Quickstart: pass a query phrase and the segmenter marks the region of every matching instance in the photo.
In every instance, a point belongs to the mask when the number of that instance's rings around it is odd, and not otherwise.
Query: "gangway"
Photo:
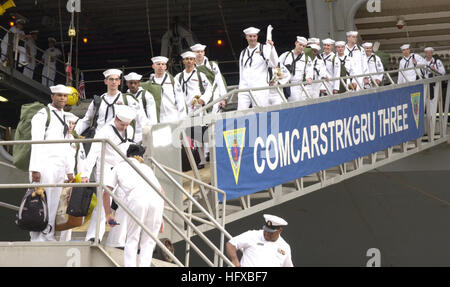
[[[351,178],[449,141],[450,133],[447,128],[450,94],[450,90],[446,90],[446,97],[443,93],[442,83],[449,80],[450,76],[442,76],[435,74],[435,77],[428,79],[423,78],[419,68],[425,68],[420,66],[415,68],[387,71],[383,72],[385,81],[383,86],[379,86],[374,83],[374,88],[356,91],[348,91],[342,94],[329,96],[316,99],[311,98],[306,87],[306,83],[282,85],[271,87],[277,91],[283,103],[277,106],[263,107],[258,106],[248,110],[228,112],[223,114],[192,117],[180,122],[176,127],[170,126],[173,141],[180,139],[186,144],[186,132],[194,127],[208,126],[211,161],[204,169],[198,170],[195,164],[191,164],[193,170],[185,174],[184,184],[185,188],[191,190],[199,200],[208,198],[211,204],[204,206],[210,208],[211,213],[217,212],[211,206],[221,202],[218,197],[205,193],[199,186],[195,186],[193,178],[187,178],[187,174],[197,180],[210,184],[216,188],[220,188],[217,183],[217,166],[215,144],[215,124],[221,120],[244,118],[255,113],[267,113],[324,103],[337,102],[344,100],[377,93],[390,92],[417,85],[423,86],[424,121],[425,131],[424,135],[353,159],[325,169],[267,188],[261,188],[259,191],[228,200],[225,208],[226,224],[305,195]],[[164,164],[170,156],[159,148],[160,144],[157,139],[169,125],[159,125],[153,127],[146,141],[146,146],[152,146],[156,152],[155,158]],[[281,92],[281,88],[299,85],[309,99],[303,102],[293,103],[288,103]],[[196,111],[194,115],[199,115],[208,108],[224,99],[236,98],[239,92],[248,92],[253,98],[253,92],[271,88],[244,89],[246,90],[233,89],[226,95],[216,100]],[[404,74],[409,70],[415,70],[419,80],[400,85],[396,84],[396,74]],[[364,75],[349,76],[336,79],[343,83],[348,79],[355,79],[365,77],[371,78],[379,73],[373,73]],[[203,224],[198,227],[203,232],[215,229],[211,225]],[[165,168],[172,173],[180,176],[180,172],[170,167],[169,163]],[[185,148],[191,163],[195,162],[191,150]],[[182,239],[175,237],[174,242]],[[315,82],[324,82],[323,79]]]
[[[448,89],[444,102],[442,82],[449,80],[449,76],[438,76],[428,79],[423,79],[418,69],[423,67],[415,67],[419,80],[398,85],[394,81],[394,74],[404,74],[408,70],[396,70],[383,72],[388,85],[357,91],[351,91],[338,95],[332,95],[316,99],[311,98],[303,102],[289,103],[281,92],[281,88],[299,85],[309,98],[305,83],[241,90],[235,89],[204,107],[206,109],[220,100],[232,97],[241,92],[249,92],[251,96],[254,90],[276,89],[282,101],[279,105],[264,107],[257,106],[247,110],[229,112],[221,114],[191,117],[176,123],[160,124],[144,128],[143,144],[148,147],[145,157],[146,163],[152,166],[166,191],[164,198],[166,205],[164,219],[171,230],[170,237],[173,243],[184,241],[186,247],[183,265],[180,259],[171,254],[160,241],[156,240],[159,247],[169,254],[177,266],[189,266],[191,252],[197,253],[208,266],[232,265],[224,254],[224,242],[233,236],[226,231],[226,224],[271,207],[275,206],[321,189],[446,142],[450,139],[450,133],[447,128],[450,94]],[[422,107],[419,111],[425,131],[418,136],[382,149],[358,156],[335,165],[268,187],[262,187],[256,191],[229,199],[228,191],[221,188],[218,178],[218,166],[224,163],[217,160],[218,152],[216,128],[222,120],[234,121],[238,118],[263,113],[282,112],[299,108],[312,108],[329,103],[353,102],[365,97],[387,92],[395,94],[409,88],[421,91],[420,101],[415,103]],[[208,169],[198,170],[188,142],[192,129],[195,138],[196,127],[208,126],[209,134],[210,163]],[[120,266],[101,243],[72,243],[54,243],[41,245],[53,250],[63,246],[78,245],[101,254],[103,259],[91,259],[96,255],[89,254],[88,267],[107,261],[110,266]],[[2,141],[0,145],[9,145],[29,143],[38,144],[49,144],[65,142],[102,142],[102,155],[105,147],[108,143],[135,169],[134,165],[113,145],[107,140],[85,140],[32,142]],[[38,186],[96,186],[100,192],[103,186],[103,174],[97,183],[45,185],[41,184],[0,184],[0,188],[26,188]],[[39,243],[2,243],[0,247],[0,252],[12,252],[12,248],[7,247],[16,245],[21,252],[32,245],[40,247]],[[181,173],[181,162],[180,147],[185,149],[192,168],[190,173]],[[220,230],[220,242],[214,243],[203,234],[210,230]],[[143,226],[126,206],[115,195],[110,193],[116,201],[139,225]],[[343,83],[348,79],[364,77],[372,78],[374,74],[344,77],[330,80],[338,80]],[[214,252],[214,259],[210,260],[203,250],[206,246]],[[55,256],[67,258],[68,248],[55,252]],[[202,245],[194,244],[193,237],[201,238]],[[15,208],[2,202],[1,207]],[[319,80],[315,83],[323,83],[327,80]],[[431,86],[433,86],[433,97],[431,97]],[[145,179],[145,175],[135,171]],[[100,207],[102,197],[98,197]],[[97,230],[101,222],[97,221]],[[201,114],[201,109],[195,113]]]

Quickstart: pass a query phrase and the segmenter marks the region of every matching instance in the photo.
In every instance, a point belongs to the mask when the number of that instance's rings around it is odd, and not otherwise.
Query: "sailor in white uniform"
[[[31,150],[29,170],[31,178],[31,182],[46,184],[61,184],[67,179],[72,180],[75,161],[70,150],[70,144],[66,143],[60,143],[62,144],[32,145]],[[68,139],[68,133],[69,129],[65,121],[65,113],[63,109],[67,101],[67,97],[72,91],[64,85],[50,86],[52,103],[48,105],[50,115],[47,112],[44,107],[33,116],[31,123],[31,140],[35,141],[40,140],[59,140]],[[45,189],[48,207],[49,221],[49,227],[43,232],[30,232],[31,241],[56,241],[54,235],[56,214],[62,187],[50,187]],[[45,126],[49,116],[50,120],[48,127]]]
[[[125,101],[125,96],[118,90],[121,83],[120,77],[122,73],[119,69],[109,69],[103,72],[104,78],[105,76],[104,82],[107,87],[107,92],[101,96],[101,102],[99,107],[96,131],[97,132],[110,120],[114,119],[116,113],[115,109],[120,105],[126,104],[131,107],[137,112],[140,108],[139,102],[131,95],[126,95],[127,104]],[[94,102],[92,101],[84,117],[76,124],[75,131],[80,135],[89,127],[94,116],[95,112]]]
[[[410,46],[409,44],[405,44],[400,47],[401,51],[402,49],[403,57],[399,64],[399,69],[404,69],[418,67],[418,69],[412,69],[407,71],[403,71],[404,76],[399,71],[398,78],[398,84],[401,84],[415,81],[419,78],[418,73],[421,74],[421,70],[419,67],[426,65],[425,61],[419,54],[411,53]]]
[[[345,48],[345,55],[347,55],[352,58],[354,59],[355,73],[357,75],[364,74],[368,73],[368,69],[366,63],[364,62],[362,57],[364,53],[364,49],[357,45],[358,36],[358,32],[356,31],[349,31],[346,33],[347,39],[347,44]],[[357,78],[357,79],[360,85],[363,86],[363,84],[364,78],[362,77]],[[359,84],[356,89],[359,90]]]
[[[154,125],[158,123],[157,118],[156,104],[154,99],[152,95],[147,91],[140,87],[140,82],[143,76],[134,72],[132,72],[124,76],[124,78],[128,87],[127,93],[132,94],[135,99],[139,101],[139,110],[136,117],[136,131],[134,141],[139,144],[142,140],[142,131],[144,126],[150,125]]]
[[[150,75],[150,82],[161,85],[162,88],[160,98],[161,98],[160,105],[160,113],[159,118],[161,123],[181,120],[187,116],[186,111],[186,107],[184,97],[181,86],[167,70],[167,66],[168,58],[162,56],[152,57],[152,67],[156,73]],[[154,95],[152,96],[156,97],[159,95]]]
[[[276,68],[278,64],[278,56],[273,41],[269,41],[265,44],[258,43],[258,34],[260,30],[253,27],[251,27],[244,30],[249,46],[241,52],[239,60],[240,73],[239,88],[240,89],[258,88],[268,86],[269,83],[268,68]],[[248,109],[251,104],[254,108],[256,105],[251,98],[250,93],[247,92],[238,94],[238,110]],[[252,91],[252,93],[257,102],[258,106],[264,107],[269,105],[269,90],[263,90],[259,91]]]
[[[109,139],[114,144],[125,154],[130,144],[134,143],[130,137],[134,132],[132,126],[130,126],[131,121],[135,119],[136,115],[136,111],[132,108],[124,105],[120,105],[116,107],[115,118],[106,123],[95,135],[94,139]],[[82,173],[82,177],[89,178],[94,165],[97,165],[97,170],[96,179],[100,178],[101,143],[93,143],[85,162],[85,169]],[[114,239],[108,238],[108,245],[115,247],[120,246],[124,246],[125,238],[123,230],[126,230],[126,224],[125,213],[119,208],[116,212],[123,214],[115,216],[120,219],[120,227],[109,233],[109,237]],[[115,166],[124,160],[110,145],[106,145],[105,152],[104,173],[106,179]],[[98,205],[92,213],[91,219],[86,236],[86,241],[95,239],[95,234],[96,222],[98,214]],[[99,240],[101,240],[105,232],[105,224],[100,224]],[[116,193],[121,199],[125,194],[117,187]],[[101,222],[104,223],[105,215],[101,207]]]
[[[226,251],[228,256],[236,267],[293,267],[291,256],[291,249],[289,245],[281,236],[283,228],[289,224],[283,219],[277,216],[264,214],[265,224],[262,230],[254,230],[248,231],[233,238],[226,243]],[[243,255],[240,261],[238,259],[237,250],[241,250]]]
[[[180,73],[175,76],[175,81],[181,85],[187,107],[188,115],[192,115],[195,110],[206,104],[211,100],[213,87],[203,72],[197,70],[194,65],[196,56],[194,52],[189,51],[182,54],[183,62],[185,69]],[[193,137],[195,144],[198,148],[200,159],[199,167],[204,167],[206,160],[203,132],[203,128],[201,134],[201,140],[198,134],[190,135]],[[195,133],[201,133],[196,131],[195,131]]]
[[[317,44],[312,43],[314,44],[310,44],[310,48],[312,49],[314,56],[314,58],[312,62],[313,73],[313,77],[312,79],[313,81],[325,79],[328,77],[325,65],[323,60],[320,54],[319,53],[321,49],[321,47]],[[311,98],[319,98],[320,96],[320,92],[322,85],[323,84],[319,82],[317,83],[311,83],[313,84],[307,86],[307,89],[309,94]]]
[[[322,41],[324,52],[320,55],[323,61],[326,68],[327,74],[327,78],[330,79],[335,78],[339,78],[341,71],[340,62],[333,51],[333,47],[335,43],[335,41],[331,39],[327,38]],[[339,80],[326,81],[327,89],[333,94],[338,94],[340,84]],[[325,86],[322,86],[321,91],[322,96],[329,94]]]
[[[365,42],[362,46],[365,50],[365,52],[363,56],[363,61],[367,64],[368,72],[369,73],[373,73],[384,72],[384,68],[383,64],[381,60],[373,51],[373,44],[369,42]],[[373,81],[375,81],[378,86],[380,86],[383,80],[383,73],[372,76]],[[367,88],[373,87],[375,86],[372,81],[368,76],[364,80],[364,86]]]
[[[211,100],[212,96],[212,86],[206,76],[203,72],[197,70],[194,65],[196,56],[194,52],[190,51],[181,54],[185,68],[182,72],[178,73],[175,77],[175,81],[181,85],[182,91],[184,95],[185,102],[187,109],[188,115],[192,115],[195,109],[206,104]]]
[[[190,47],[192,51],[196,54],[195,65],[198,68],[203,66],[207,69],[212,72],[211,78],[207,75],[210,82],[213,86],[213,96],[212,100],[216,100],[227,93],[226,84],[219,68],[217,62],[211,61],[205,56],[205,51],[206,45],[196,44]],[[226,101],[224,100],[213,106],[212,113],[214,114],[218,112],[222,108],[226,106]],[[203,68],[201,68],[203,72]]]
[[[313,60],[304,53],[304,48],[305,50],[307,44],[307,40],[303,37],[297,36],[295,43],[295,47],[293,50],[283,53],[279,58],[280,64],[286,67],[291,75],[289,83],[294,84],[298,84],[305,81],[310,85],[312,81],[313,75]],[[307,99],[307,97],[300,86],[294,86],[289,88],[290,90],[290,95],[288,98],[288,102],[294,102]]]
[[[15,25],[10,28],[9,30],[5,35],[2,40],[1,45],[1,61],[5,61],[7,56],[7,52],[9,39],[9,34],[8,32],[12,32],[14,36],[12,40],[11,38],[13,48],[13,52],[14,54],[15,50],[16,37],[23,40],[25,39],[24,27],[25,21],[24,19],[20,19],[16,20]]]
[[[38,38],[38,34],[39,32],[38,30],[34,30],[30,32],[30,36],[27,40],[25,44],[25,47],[27,55],[27,60],[28,64],[24,67],[23,74],[28,77],[32,79],[33,79],[34,70],[36,66],[36,61],[37,49],[36,42]]]
[[[427,68],[435,72],[436,74],[441,76],[446,74],[446,71],[444,66],[441,60],[434,57],[433,58],[434,48],[430,47],[426,47],[424,50],[425,54],[425,60],[426,68]],[[430,78],[434,76],[433,72],[432,72],[428,70],[424,70],[425,78]]]
[[[162,227],[164,203],[162,197],[127,163],[124,161],[114,167],[110,175],[106,180],[106,184],[112,191],[117,184],[124,192],[125,194],[125,204],[153,234],[156,238]],[[156,243],[134,220],[129,219],[127,224],[126,235],[126,240],[124,252],[124,267],[150,267],[153,253]],[[141,146],[135,145],[131,145],[127,151],[127,156],[147,178],[150,181],[163,193],[162,188],[153,171],[150,167],[143,163],[143,155],[146,149]],[[110,205],[106,203],[110,201],[110,195],[104,191],[104,210],[107,215],[107,222],[113,222],[117,219],[111,213]],[[137,265],[137,259],[138,245],[140,248],[139,263]],[[112,225],[112,230],[119,227]]]
[[[343,41],[337,41],[335,44],[337,56],[338,60],[339,59],[341,66],[341,72],[340,77],[349,76],[354,76],[356,72],[355,69],[355,64],[353,58],[352,58],[347,55],[345,55],[345,42]],[[357,85],[356,80],[357,79],[348,79],[344,81],[346,85],[349,90],[356,90]],[[342,93],[348,91],[343,86],[341,82],[340,84],[340,88],[339,92]]]
[[[49,39],[48,37],[48,45],[50,47],[46,50],[42,56],[42,61],[44,64],[42,72],[42,84],[45,86],[49,86],[53,85],[56,74],[56,59],[60,57],[62,54],[61,50],[55,47],[56,42],[55,38],[50,37]]]

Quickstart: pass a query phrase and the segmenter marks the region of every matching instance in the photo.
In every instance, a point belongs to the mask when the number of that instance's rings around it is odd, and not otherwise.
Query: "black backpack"
[[[18,212],[16,216],[16,223],[20,228],[28,231],[43,232],[47,228],[49,220],[47,201],[46,194],[44,190],[44,199],[39,195],[32,196],[35,190],[30,188],[27,191],[22,201]],[[52,227],[50,226],[49,233]]]
[[[67,209],[67,214],[77,217],[87,216],[90,204],[94,193],[95,193],[96,187],[73,187]]]

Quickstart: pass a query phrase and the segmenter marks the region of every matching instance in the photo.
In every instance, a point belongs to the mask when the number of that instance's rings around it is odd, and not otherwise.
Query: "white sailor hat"
[[[115,69],[109,69],[105,71],[104,70],[103,74],[105,78],[107,78],[111,75],[116,75],[121,76],[122,72],[121,70]]]
[[[366,42],[362,44],[362,47],[367,48],[372,48],[373,47],[373,43],[367,42]]]
[[[56,39],[52,37],[49,37],[48,40],[48,42],[52,42],[56,43]]]
[[[410,48],[410,44],[405,44],[401,46],[400,49],[402,50],[409,49]]]
[[[343,41],[336,41],[335,44],[336,48],[338,46],[344,46],[347,44]]]
[[[318,38],[308,38],[307,42],[309,43],[307,44],[320,44],[320,39]]]
[[[54,94],[71,94],[72,92],[72,90],[68,87],[64,85],[60,84],[57,84],[59,85],[49,87],[53,95]]]
[[[17,24],[25,24],[25,20],[21,18],[18,19],[14,22]]]
[[[190,49],[194,52],[200,51],[204,51],[207,46],[205,45],[204,45],[197,43],[199,44],[196,44],[190,47]]]
[[[424,52],[430,51],[434,52],[434,48],[430,47],[426,47],[424,50]]]
[[[181,56],[183,59],[188,58],[196,58],[196,54],[194,52],[190,51],[187,51],[183,53],[182,52]]]
[[[303,37],[297,36],[296,39],[296,41],[304,45],[307,45],[308,43],[307,39]]]
[[[333,45],[335,44],[335,41],[329,38],[322,40],[323,45],[324,44]]]
[[[78,121],[79,117],[75,115],[74,114],[69,112],[65,112],[65,119],[67,123],[73,122],[74,123]]]
[[[242,31],[247,35],[252,34],[258,34],[260,30],[260,29],[254,27],[250,27]]]
[[[166,64],[167,63],[169,59],[166,57],[162,56],[159,56],[151,58],[152,62],[155,63],[162,63]]]
[[[139,81],[142,79],[142,75],[138,74],[134,72],[133,72],[129,73],[130,74],[124,76],[124,78],[126,81],[130,81],[134,80]]]
[[[357,36],[358,34],[358,32],[356,31],[348,31],[346,34],[346,36]]]
[[[136,111],[132,108],[126,105],[116,105],[115,107],[116,117],[121,121],[126,123],[130,123],[131,121],[135,119],[136,115]]]
[[[311,44],[310,47],[311,49],[319,51],[321,50],[321,47],[319,45],[315,44]]]
[[[263,227],[263,230],[267,232],[274,232],[278,231],[281,227],[286,226],[289,224],[283,219],[279,217],[274,215],[264,214],[265,224]]]

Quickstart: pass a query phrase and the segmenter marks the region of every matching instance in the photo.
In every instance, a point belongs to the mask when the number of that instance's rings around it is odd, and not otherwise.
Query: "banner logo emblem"
[[[230,161],[234,176],[236,184],[238,184],[239,175],[243,151],[245,142],[245,138],[246,128],[242,128],[238,129],[225,131],[223,133]]]
[[[419,113],[420,109],[420,103],[421,93],[419,92],[417,93],[415,93],[411,94],[411,100],[413,113],[417,129],[418,127],[419,129],[419,121],[420,117]]]

